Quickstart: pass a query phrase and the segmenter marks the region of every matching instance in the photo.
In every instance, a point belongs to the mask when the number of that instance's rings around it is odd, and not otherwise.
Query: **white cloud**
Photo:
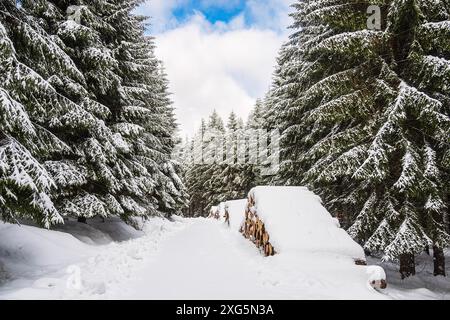
[[[277,53],[287,34],[285,27],[288,25],[288,0],[247,0],[245,11],[227,23],[219,22],[212,24],[198,11],[186,21],[180,23],[172,14],[173,9],[187,0],[153,0],[139,11],[153,17],[152,24],[156,27],[159,23],[161,32],[152,32],[156,37],[156,54],[164,63],[169,79],[172,98],[175,104],[178,121],[181,126],[181,135],[192,135],[199,125],[202,118],[207,118],[214,108],[226,120],[232,110],[245,119],[257,99],[263,96],[269,87]],[[203,0],[205,7],[210,3],[218,6],[217,1]],[[252,23],[248,23],[249,18]]]
[[[177,19],[173,14],[173,9],[187,4],[190,0],[148,0],[141,5],[137,11],[139,13],[151,17],[151,25],[150,30],[152,34],[157,34],[166,30],[177,27],[179,23]]]
[[[280,32],[284,33],[291,22],[291,20],[288,15],[290,11],[290,5],[295,2],[293,0],[246,0],[246,9],[245,11],[248,17],[252,22],[252,24],[260,28],[276,30]]]

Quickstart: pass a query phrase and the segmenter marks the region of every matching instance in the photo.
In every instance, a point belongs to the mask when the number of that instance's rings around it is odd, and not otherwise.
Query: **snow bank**
[[[133,289],[127,287],[127,282],[137,270],[141,268],[144,260],[153,258],[158,249],[160,240],[184,226],[179,217],[173,217],[172,221],[156,217],[150,219],[143,224],[143,236],[126,241],[118,242],[112,242],[106,245],[90,245],[67,233],[28,226],[20,226],[0,222],[0,299],[100,299],[116,298],[125,293],[133,294]],[[90,243],[101,232],[91,232],[94,227],[80,223],[73,231],[69,226],[67,231],[72,232]],[[111,220],[109,224],[101,224],[106,231],[117,230],[122,230],[122,235],[139,234],[129,230],[125,223]]]
[[[80,241],[73,236],[64,232],[52,231],[29,226],[22,226],[5,223],[0,222],[0,265],[3,269],[3,277],[9,279],[38,276],[44,273],[57,270],[65,266],[83,260],[94,253],[92,247]]]
[[[264,223],[270,235],[270,241],[278,253],[291,252],[302,252],[327,253],[365,260],[365,255],[362,247],[352,240],[345,230],[340,228],[338,220],[332,217],[322,205],[320,197],[316,195],[305,187],[256,187],[250,191],[249,196],[254,199],[255,205],[253,209]]]
[[[81,223],[74,221],[65,221],[64,225],[59,225],[52,227],[52,230],[66,233],[70,234],[74,237],[83,242],[87,244],[94,245],[102,245],[107,244],[113,242],[113,239],[107,234],[97,229],[89,224]]]

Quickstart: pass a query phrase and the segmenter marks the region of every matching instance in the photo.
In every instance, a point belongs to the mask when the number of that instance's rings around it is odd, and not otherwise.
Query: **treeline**
[[[189,206],[185,211],[186,216],[207,216],[211,207],[227,200],[245,198],[252,187],[261,183],[261,166],[255,161],[250,161],[249,157],[254,156],[258,150],[256,145],[252,151],[250,132],[258,133],[256,130],[261,128],[263,118],[261,101],[258,101],[246,123],[232,112],[225,123],[215,110],[207,120],[202,119],[200,127],[195,136],[190,139],[186,140],[180,153],[184,169],[183,177],[189,196]],[[253,144],[257,143],[258,137],[254,136]]]
[[[445,275],[444,249],[449,245],[450,139],[450,2],[422,0],[362,1],[341,0],[333,1],[320,0],[312,1],[298,0],[293,6],[293,31],[289,40],[280,51],[272,86],[264,100],[264,129],[281,128],[281,164],[279,173],[264,182],[271,184],[288,185],[307,185],[321,196],[329,210],[341,220],[353,238],[362,244],[367,252],[382,254],[385,259],[398,260],[403,278],[415,274],[415,255],[432,248],[434,256],[435,275]],[[370,30],[367,23],[373,21],[367,9],[375,3],[380,10],[379,28]]]
[[[175,135],[176,128],[173,109],[167,89],[167,81],[161,62],[155,58],[153,38],[144,35],[146,18],[133,13],[140,0],[21,0],[1,0],[0,5],[0,217],[5,221],[16,222],[21,219],[30,219],[46,227],[62,221],[65,216],[78,217],[82,220],[94,216],[119,216],[127,222],[132,216],[147,217],[155,215],[168,216],[181,211],[187,200],[183,184],[178,176],[181,167],[170,158],[176,142]]]

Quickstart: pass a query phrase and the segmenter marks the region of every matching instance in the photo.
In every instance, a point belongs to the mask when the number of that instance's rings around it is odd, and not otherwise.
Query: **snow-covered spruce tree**
[[[367,30],[367,7],[374,1],[299,1],[295,6],[294,27],[298,29],[282,52],[280,72],[276,73],[278,82],[271,93],[268,106],[279,110],[278,122],[283,129],[282,144],[282,169],[278,178],[287,184],[306,182],[320,194],[335,214],[345,211],[351,214],[350,234],[364,244],[367,250],[383,252],[386,259],[400,259],[400,270],[404,278],[414,273],[414,256],[431,243],[435,250],[435,274],[444,274],[442,249],[450,242],[443,223],[448,205],[448,196],[442,177],[448,177],[449,96],[448,91],[449,64],[448,25],[449,11],[448,4],[437,1],[402,0],[378,3],[384,13],[380,30]]]
[[[238,118],[234,112],[231,112],[228,119],[224,140],[224,158],[222,162],[220,162],[213,179],[217,181],[215,184],[217,189],[218,196],[213,200],[216,204],[223,201],[237,199],[245,198],[248,192],[250,191],[249,186],[251,182],[251,176],[247,175],[247,169],[244,156],[246,138],[242,119]]]
[[[187,174],[193,163],[193,140],[187,136],[183,139],[179,139],[176,145],[174,150],[172,159],[177,165],[178,175],[183,183],[184,187],[184,202],[181,207],[181,211],[182,215],[186,216],[190,216],[192,215],[189,204],[190,202],[190,196],[188,193],[188,187],[186,182]]]
[[[262,108],[256,108],[251,117],[251,122],[245,131],[243,122],[234,112],[230,113],[226,127],[216,111],[212,113],[207,124],[204,120],[196,136],[185,149],[189,151],[186,157],[187,169],[185,175],[186,183],[190,197],[190,206],[189,215],[207,215],[210,207],[227,200],[245,198],[249,190],[255,185],[258,176],[254,165],[247,164],[248,149],[248,136],[246,132],[250,129],[255,129],[262,117]]]
[[[257,100],[254,107],[251,111],[248,117],[246,125],[246,128],[251,129],[260,129],[264,127],[264,111],[265,111],[263,103],[264,103],[261,99],[257,99]]]
[[[113,111],[112,124],[120,133],[128,138],[127,142],[132,147],[133,159],[144,171],[134,165],[137,174],[142,176],[140,180],[151,178],[154,182],[153,191],[148,191],[140,197],[152,200],[145,206],[151,208],[150,214],[158,214],[169,215],[179,213],[186,204],[186,195],[185,188],[179,177],[181,167],[171,158],[176,142],[176,132],[177,126],[172,105],[168,91],[168,82],[161,62],[157,60],[154,54],[154,39],[144,35],[146,17],[137,16],[132,13],[142,1],[128,0],[114,0],[115,12],[106,20],[116,27],[115,38],[110,44],[115,48],[115,56],[119,65],[119,75],[123,79],[120,93],[121,105]],[[142,133],[138,136],[128,136],[122,130],[128,131],[127,127],[138,131],[142,128]],[[152,203],[156,204],[156,212],[152,212]],[[138,185],[142,181],[137,181]]]
[[[187,169],[185,175],[185,179],[190,197],[190,206],[189,215],[207,215],[210,207],[227,200],[245,198],[250,189],[255,186],[259,177],[256,166],[248,163],[248,145],[249,137],[248,132],[252,129],[256,130],[262,120],[262,107],[259,103],[250,117],[250,121],[245,130],[243,122],[234,112],[230,113],[226,126],[216,111],[212,113],[207,124],[204,120],[196,136],[186,148],[189,152],[186,156]]]
[[[117,214],[127,221],[130,216],[148,216],[158,214],[163,215],[175,213],[183,202],[183,186],[177,174],[177,164],[170,161],[174,130],[173,112],[170,101],[167,97],[167,84],[159,63],[154,57],[152,39],[144,36],[144,18],[131,14],[140,1],[67,1],[63,3],[56,1],[24,2],[24,7],[40,17],[61,41],[62,45],[85,75],[88,93],[98,102],[93,106],[88,106],[106,122],[113,138],[111,143],[117,150],[109,150],[109,146],[102,143],[87,143],[86,158],[91,164],[92,173],[87,176],[95,178],[87,182],[89,191],[95,198],[86,194],[89,200],[86,204],[95,203],[97,214]],[[102,151],[108,151],[107,157],[99,156]],[[91,150],[96,151],[94,155],[89,154]],[[159,136],[162,129],[167,131]],[[162,121],[170,123],[169,127]]]
[[[220,178],[223,168],[222,164],[223,162],[225,149],[224,140],[226,129],[224,122],[215,109],[211,115],[210,115],[203,138],[204,149],[203,152],[203,162],[201,187],[203,190],[203,194],[206,211],[207,210],[225,200],[222,193],[223,183]]]
[[[33,17],[28,16],[22,9],[16,7],[14,1],[1,2],[0,13],[0,21],[2,25],[2,50],[1,59],[2,107],[6,109],[2,113],[2,152],[1,161],[2,215],[8,219],[13,217],[26,218],[31,217],[43,226],[48,227],[53,223],[62,221],[50,198],[53,198],[59,179],[83,180],[84,172],[70,165],[70,161],[76,152],[68,142],[73,137],[78,136],[80,132],[87,134],[94,134],[102,129],[102,123],[77,104],[60,93],[54,81],[58,79],[67,79],[72,82],[83,81],[83,76],[73,62],[59,46],[54,39],[45,32]],[[55,167],[65,168],[59,172],[63,175],[55,177],[50,170]],[[46,165],[52,163],[51,168]]]
[[[86,6],[73,6],[68,2],[63,3],[59,2],[42,0],[36,1],[24,0],[21,7],[51,35],[53,42],[64,52],[69,56],[81,76],[77,79],[62,73],[55,73],[49,80],[54,88],[60,93],[84,109],[85,114],[95,122],[91,131],[74,123],[71,134],[64,132],[65,140],[72,152],[62,161],[54,161],[50,158],[45,164],[48,170],[55,179],[59,192],[53,194],[53,199],[60,213],[66,216],[74,216],[83,222],[88,218],[98,215],[104,216],[115,215],[123,216],[125,212],[119,201],[118,192],[121,188],[115,167],[118,162],[120,152],[128,152],[128,147],[119,134],[115,134],[107,127],[105,122],[111,115],[111,111],[99,99],[99,91],[105,94],[118,88],[120,79],[113,71],[118,62],[112,57],[112,52],[103,45],[98,31],[82,24],[85,21],[96,22],[106,29],[112,28],[95,16]],[[73,0],[73,4],[80,4]]]
[[[189,216],[206,216],[210,207],[216,205],[224,200],[222,193],[223,184],[220,178],[224,156],[225,148],[224,142],[225,128],[224,122],[214,109],[207,122],[202,119],[201,125],[197,133],[191,142],[190,153],[187,157],[190,161],[185,174],[185,181],[187,188],[187,192],[189,195]]]
[[[186,185],[189,196],[189,207],[187,215],[191,217],[196,216],[202,216],[206,215],[206,205],[204,197],[204,192],[203,183],[205,179],[205,175],[204,173],[206,169],[203,162],[203,146],[202,142],[206,131],[206,121],[202,118],[200,127],[194,137],[190,140],[184,156],[185,160],[185,166],[184,181]]]
[[[290,112],[295,104],[298,97],[301,84],[301,80],[298,76],[301,72],[301,67],[305,68],[304,63],[299,57],[302,51],[298,50],[299,40],[299,33],[296,32],[290,36],[289,41],[282,46],[277,57],[277,64],[274,73],[271,87],[263,101],[263,119],[262,128],[268,132],[277,128],[283,134],[281,138],[281,158],[280,169],[277,175],[261,177],[265,185],[297,185],[300,183],[302,170],[299,166],[300,151],[298,142],[302,136],[306,135],[307,131],[300,132],[300,126],[289,126],[300,121],[302,115],[298,112]],[[293,5],[297,10],[301,11],[303,7],[303,3],[298,3]],[[296,22],[293,27],[300,28],[299,22]]]
[[[14,89],[18,89],[19,85],[33,87],[35,92],[45,85],[45,81],[32,70],[18,61],[15,47],[8,34],[5,25],[9,25],[9,28],[16,28],[24,17],[9,3],[0,4],[0,218],[5,221],[14,221],[21,218],[32,219],[47,227],[54,223],[62,220],[48,197],[54,187],[54,182],[45,169],[35,157],[45,150],[45,141],[38,138],[38,131],[30,119],[26,106],[19,101]],[[27,28],[33,28],[27,24]]]
[[[242,177],[246,180],[243,184],[248,193],[253,187],[260,185],[270,184],[270,179],[273,176],[263,176],[261,173],[262,166],[260,157],[265,150],[261,150],[262,146],[260,146],[261,132],[270,131],[270,126],[266,124],[265,112],[266,112],[265,106],[262,100],[258,99],[254,107],[249,115],[245,126],[246,144],[246,163],[243,169]]]

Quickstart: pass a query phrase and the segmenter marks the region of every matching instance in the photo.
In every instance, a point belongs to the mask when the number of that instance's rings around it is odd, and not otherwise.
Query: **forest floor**
[[[143,232],[137,232],[117,221],[82,225],[73,222],[58,231],[49,231],[27,226],[0,224],[0,299],[206,299],[437,299],[450,299],[450,279],[441,277],[435,278],[430,273],[430,262],[423,256],[419,262],[418,275],[411,280],[400,281],[395,264],[383,264],[388,276],[388,289],[377,291],[368,286],[361,272],[354,272],[337,260],[336,266],[320,265],[320,255],[296,257],[281,254],[265,259],[250,242],[218,221],[203,219],[191,219],[175,218],[172,222],[161,219],[152,219],[144,225]],[[370,257],[369,264],[379,264],[379,260]]]

